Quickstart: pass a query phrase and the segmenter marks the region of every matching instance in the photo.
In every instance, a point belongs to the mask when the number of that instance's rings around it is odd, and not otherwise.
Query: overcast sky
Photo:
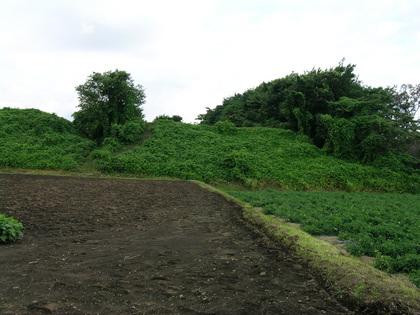
[[[325,69],[336,66],[342,58],[355,65],[360,81],[371,86],[389,86],[420,82],[420,0],[177,0],[0,0],[0,107],[37,108],[71,120],[71,114],[77,110],[78,99],[75,87],[86,82],[87,77],[94,72],[124,70],[130,73],[136,84],[143,85],[147,98],[143,110],[148,122],[162,114],[183,116],[185,122],[194,122],[197,116],[222,103],[224,98],[257,86],[263,82],[283,77],[293,72],[302,73],[315,67]]]

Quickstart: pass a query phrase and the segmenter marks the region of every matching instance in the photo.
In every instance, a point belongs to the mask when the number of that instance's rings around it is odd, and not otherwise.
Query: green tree
[[[90,75],[85,83],[76,87],[79,97],[79,111],[73,113],[74,124],[81,134],[93,140],[100,141],[112,135],[112,130],[116,128],[115,125],[123,125],[131,121],[143,121],[143,116],[141,106],[145,101],[145,94],[142,85],[135,85],[129,73],[122,71],[116,70],[103,73],[94,73]]]

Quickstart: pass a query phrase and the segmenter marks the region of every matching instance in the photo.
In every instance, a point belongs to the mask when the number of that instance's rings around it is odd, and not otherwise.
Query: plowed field
[[[0,244],[0,314],[263,314],[349,314],[348,310],[323,290],[312,275],[285,251],[266,240],[241,220],[241,209],[218,194],[204,189],[192,182],[81,178],[50,176],[0,174],[0,212],[20,220],[25,226],[25,237],[16,243]]]

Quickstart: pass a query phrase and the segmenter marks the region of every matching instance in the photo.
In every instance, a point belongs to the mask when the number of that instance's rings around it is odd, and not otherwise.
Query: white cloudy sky
[[[191,122],[208,107],[212,108],[221,103],[224,98],[257,86],[262,82],[279,78],[294,72],[301,73],[314,67],[324,69],[336,66],[343,57],[347,63],[357,64],[356,72],[364,83],[371,86],[389,86],[420,82],[420,0],[175,0],[0,0],[0,107],[36,108],[70,119],[78,104],[76,86],[84,83],[90,74],[118,69],[128,71],[136,83],[145,87],[148,102],[142,107],[147,120],[151,122],[158,114],[181,115],[186,122]]]

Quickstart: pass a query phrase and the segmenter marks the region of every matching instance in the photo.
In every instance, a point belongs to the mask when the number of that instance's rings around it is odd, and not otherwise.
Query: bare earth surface
[[[350,312],[325,292],[310,274],[286,253],[259,237],[239,219],[240,209],[217,194],[201,188],[196,183],[179,181],[153,181],[0,174],[0,212],[20,220],[25,226],[25,237],[20,241],[9,244],[0,244],[0,314],[273,314],[347,314]]]

